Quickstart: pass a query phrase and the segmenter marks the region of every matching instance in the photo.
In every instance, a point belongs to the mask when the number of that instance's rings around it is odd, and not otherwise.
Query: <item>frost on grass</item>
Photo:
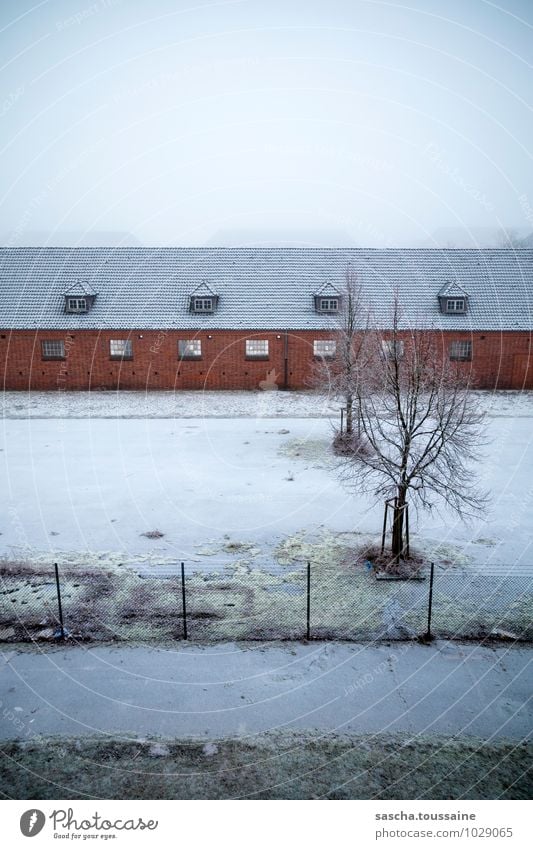
[[[310,439],[297,438],[285,441],[278,449],[278,455],[285,457],[298,459],[312,464],[314,468],[330,468],[335,465],[336,460],[332,452],[330,442],[325,439]]]
[[[402,735],[359,736],[308,732],[267,733],[248,740],[227,739],[214,742],[195,739],[136,740],[94,739],[47,738],[28,741],[8,741],[4,743],[4,780],[14,799],[56,799],[58,784],[62,787],[63,798],[93,797],[115,799],[227,799],[236,798],[283,799],[467,799],[529,799],[532,791],[529,768],[533,746],[526,742],[489,742],[470,737],[458,739],[419,735],[414,740]]]
[[[443,543],[439,541],[427,539],[417,538],[417,545],[430,563],[438,561],[446,566],[466,566],[472,562],[472,558],[465,554],[462,547],[449,543]]]
[[[375,640],[413,639],[426,631],[429,580],[379,581],[356,555],[362,544],[375,542],[375,537],[352,533],[333,534],[324,529],[315,534],[297,533],[281,541],[274,552],[275,558],[267,567],[259,568],[254,558],[260,549],[247,542],[226,540],[216,550],[238,556],[225,563],[209,562],[208,568],[189,565],[186,572],[187,627],[189,639],[200,641],[298,639],[306,636],[307,590],[307,562],[311,563],[311,637],[316,639]],[[61,567],[61,586],[65,623],[75,640],[171,641],[183,638],[182,586],[180,578],[174,571],[164,578],[115,564],[111,568],[94,558],[90,567],[68,562]],[[529,614],[532,598],[530,582],[518,576],[490,577],[456,564],[446,569],[437,565],[434,590],[433,633],[443,637],[481,638],[504,631],[521,639],[532,639],[533,632]],[[50,640],[58,623],[54,573],[51,564],[5,561],[0,569],[0,640],[13,641]]]

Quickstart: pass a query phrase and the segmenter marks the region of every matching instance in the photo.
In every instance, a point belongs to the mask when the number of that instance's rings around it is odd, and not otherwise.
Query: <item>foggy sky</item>
[[[1,89],[0,93],[1,173],[0,235],[11,245],[27,244],[32,232],[44,230],[57,245],[63,231],[90,232],[111,230],[130,233],[144,244],[206,244],[219,231],[347,232],[355,245],[419,244],[438,228],[515,227],[533,231],[532,116],[533,3],[528,0],[502,0],[498,5],[480,0],[392,0],[248,0],[212,3],[195,0],[52,0],[41,2],[2,0],[0,7]]]

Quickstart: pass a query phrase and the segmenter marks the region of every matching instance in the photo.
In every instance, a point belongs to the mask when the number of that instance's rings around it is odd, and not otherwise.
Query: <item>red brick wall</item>
[[[0,363],[3,387],[7,389],[85,390],[90,389],[256,389],[270,370],[275,370],[277,386],[284,385],[284,364],[285,332],[215,331],[194,333],[190,331],[101,331],[77,330],[68,334],[64,331],[0,331]],[[533,388],[533,351],[532,334],[526,332],[478,333],[447,332],[442,334],[444,346],[454,339],[472,339],[474,360],[463,367],[475,375],[479,388]],[[288,388],[308,388],[313,360],[313,340],[333,337],[326,331],[294,331],[288,333]],[[269,361],[254,361],[245,359],[245,339],[269,339]],[[177,339],[201,338],[202,360],[179,361]],[[121,362],[109,359],[109,340],[127,338],[133,342],[133,360]],[[67,357],[62,361],[43,361],[41,354],[41,340],[63,339]]]

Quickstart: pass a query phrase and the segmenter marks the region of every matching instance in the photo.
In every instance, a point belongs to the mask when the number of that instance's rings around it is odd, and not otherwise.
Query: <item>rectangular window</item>
[[[336,354],[336,340],[315,340],[313,344],[313,352],[315,357],[330,358],[334,358]]]
[[[387,359],[397,359],[402,357],[404,353],[404,345],[403,341],[399,340],[383,340],[381,344],[382,344],[382,355]]]
[[[268,359],[269,355],[269,344],[268,340],[246,340],[246,358]]]
[[[59,360],[65,358],[65,346],[63,340],[45,340],[41,342],[42,354],[42,359]]]
[[[178,340],[178,354],[180,359],[200,359],[202,355],[201,348],[201,340],[197,339],[192,340]]]
[[[67,308],[68,312],[74,313],[78,313],[87,312],[87,300],[84,298],[68,298]]]
[[[110,357],[113,359],[132,359],[133,355],[132,340],[110,340]]]
[[[339,303],[337,298],[321,298],[319,301],[319,310],[323,312],[338,312],[338,303]]]
[[[193,304],[193,310],[196,312],[213,312],[213,298],[195,298]]]
[[[457,299],[447,299],[446,304],[446,313],[465,313],[465,300],[460,298]]]
[[[457,361],[472,361],[472,342],[470,341],[458,340],[451,342],[449,352],[450,360]]]

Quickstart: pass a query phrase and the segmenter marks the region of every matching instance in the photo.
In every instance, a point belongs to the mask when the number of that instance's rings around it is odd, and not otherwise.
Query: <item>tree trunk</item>
[[[392,553],[395,565],[399,565],[400,560],[404,555],[405,544],[404,541],[404,518],[406,502],[406,492],[403,488],[399,488],[398,495],[394,500],[393,514],[392,541]]]
[[[346,433],[351,435],[353,431],[353,398],[351,394],[346,397]]]

